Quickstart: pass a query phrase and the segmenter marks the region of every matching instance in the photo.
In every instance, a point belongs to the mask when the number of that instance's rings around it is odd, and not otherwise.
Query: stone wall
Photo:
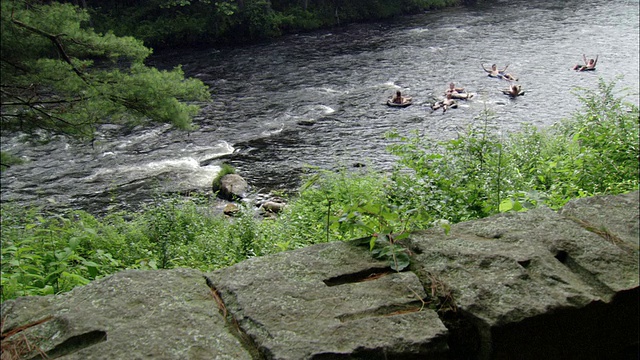
[[[625,195],[582,199],[570,202],[558,213],[542,207],[525,213],[506,213],[484,219],[454,225],[447,235],[440,228],[414,234],[406,244],[413,254],[410,270],[396,273],[383,262],[372,259],[367,249],[347,243],[328,243],[249,260],[209,274],[190,269],[150,271],[124,271],[58,296],[20,298],[2,303],[3,358],[19,354],[24,358],[98,359],[622,359],[638,359],[639,323],[638,260],[639,224],[638,191]]]

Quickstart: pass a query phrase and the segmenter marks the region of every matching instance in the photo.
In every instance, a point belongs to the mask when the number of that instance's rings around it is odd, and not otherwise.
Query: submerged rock
[[[245,179],[239,175],[235,174],[227,174],[220,179],[220,185],[218,189],[214,185],[213,191],[218,193],[218,197],[231,201],[232,201],[246,197],[248,192],[249,186]]]

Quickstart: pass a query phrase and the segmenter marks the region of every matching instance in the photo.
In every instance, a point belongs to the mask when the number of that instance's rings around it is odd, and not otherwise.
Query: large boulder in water
[[[231,201],[244,198],[247,194],[249,186],[245,179],[239,175],[235,174],[227,174],[221,178],[219,186],[213,185],[213,192],[218,192],[218,197]]]

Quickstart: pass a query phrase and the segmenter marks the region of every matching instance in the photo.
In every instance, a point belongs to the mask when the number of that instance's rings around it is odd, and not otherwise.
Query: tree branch
[[[59,38],[65,34],[54,35],[48,33],[44,31],[31,26],[20,21],[12,18],[11,22],[18,26],[28,30],[32,32],[47,38],[52,42],[66,63],[68,63],[76,74],[86,82],[85,74],[77,68],[76,68],[71,59],[66,52]]]

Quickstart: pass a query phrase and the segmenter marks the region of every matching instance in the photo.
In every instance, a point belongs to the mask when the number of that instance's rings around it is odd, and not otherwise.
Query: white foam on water
[[[221,167],[216,165],[206,165],[208,166],[201,167],[189,175],[189,178],[184,180],[182,184],[187,186],[190,188],[196,188],[200,189],[211,188],[213,180],[221,170]]]
[[[325,87],[323,87],[319,89],[321,92],[330,93],[343,93],[340,91]]]
[[[328,115],[334,113],[335,111],[336,110],[328,106],[324,105],[318,105],[317,107],[324,115]]]
[[[422,33],[431,31],[427,28],[419,27],[421,28],[416,28],[408,30],[408,32],[415,33]]]
[[[264,136],[270,136],[282,132],[284,128],[284,123],[280,123],[280,126],[278,127],[274,126],[269,129],[263,130],[261,134]]]
[[[225,141],[220,141],[213,146],[202,146],[190,144],[184,147],[181,151],[189,153],[193,157],[194,157],[200,162],[206,161],[214,159],[234,153],[235,148]]]
[[[108,169],[99,169],[93,174],[84,178],[83,181],[88,183],[97,182],[102,182],[116,186],[140,180],[151,179],[164,175],[172,175],[168,177],[178,179],[175,183],[169,184],[165,184],[165,187],[173,188],[177,190],[185,188],[190,189],[210,188],[212,179],[219,173],[221,167],[213,164],[201,166],[199,160],[193,157],[178,158],[156,161],[141,164],[120,166]]]

